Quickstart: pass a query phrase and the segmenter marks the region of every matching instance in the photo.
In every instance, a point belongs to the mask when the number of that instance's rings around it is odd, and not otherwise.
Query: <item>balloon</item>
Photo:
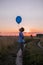
[[[19,24],[20,24],[22,20],[21,16],[17,16],[16,18],[16,22]]]

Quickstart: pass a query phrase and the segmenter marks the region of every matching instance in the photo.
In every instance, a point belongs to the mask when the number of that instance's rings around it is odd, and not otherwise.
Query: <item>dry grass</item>
[[[1,37],[0,38],[0,52],[3,52],[8,51],[8,50],[13,48],[14,47],[15,48],[17,44],[17,39],[19,38],[12,36],[3,36]]]

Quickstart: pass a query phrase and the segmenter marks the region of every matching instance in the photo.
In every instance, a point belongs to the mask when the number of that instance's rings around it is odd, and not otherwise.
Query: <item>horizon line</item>
[[[43,33],[43,32],[22,32],[25,33]],[[18,32],[0,32],[1,33],[20,33]]]

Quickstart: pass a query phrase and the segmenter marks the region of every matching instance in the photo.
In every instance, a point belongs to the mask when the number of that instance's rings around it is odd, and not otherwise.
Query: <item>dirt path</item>
[[[16,65],[23,65],[22,62],[23,64],[22,55],[22,50],[20,48],[17,54],[16,61]]]
[[[17,54],[16,61],[16,65],[23,65],[23,59],[22,61],[23,57],[22,54],[22,50],[20,48]],[[24,49],[26,45],[27,44],[24,44]]]

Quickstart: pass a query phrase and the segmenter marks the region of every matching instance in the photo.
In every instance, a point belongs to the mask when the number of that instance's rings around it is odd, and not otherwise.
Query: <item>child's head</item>
[[[25,31],[24,30],[24,28],[22,27],[18,30],[21,32]]]

